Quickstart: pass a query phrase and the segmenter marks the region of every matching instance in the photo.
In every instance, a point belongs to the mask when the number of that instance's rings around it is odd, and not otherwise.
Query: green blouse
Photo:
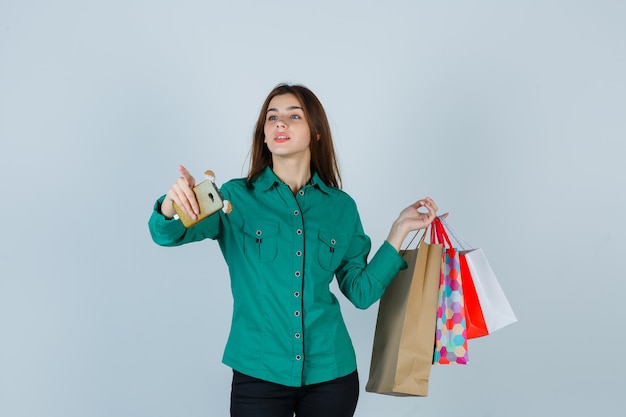
[[[264,380],[288,386],[301,386],[327,381],[347,375],[356,369],[355,353],[340,311],[340,305],[328,286],[336,275],[340,290],[357,308],[365,309],[378,300],[392,279],[407,264],[386,240],[368,263],[371,242],[363,230],[355,202],[343,191],[326,185],[315,172],[310,182],[295,194],[268,167],[254,183],[252,188],[248,188],[245,179],[234,179],[222,185],[221,194],[234,205],[231,214],[218,212],[187,230],[179,220],[167,220],[160,212],[161,197],[156,203],[148,225],[154,242],[163,246],[175,246],[208,238],[217,240],[229,269],[234,303],[231,329],[223,358],[225,364],[242,373]]]

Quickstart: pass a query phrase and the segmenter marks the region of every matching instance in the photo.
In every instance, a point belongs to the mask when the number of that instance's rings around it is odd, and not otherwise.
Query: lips
[[[274,140],[277,143],[283,143],[289,140],[290,139],[289,136],[283,133],[277,133],[279,134],[275,135]]]

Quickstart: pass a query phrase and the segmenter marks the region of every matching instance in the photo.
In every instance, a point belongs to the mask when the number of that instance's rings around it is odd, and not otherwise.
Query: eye
[[[267,118],[268,121],[272,121],[277,119],[277,116],[273,115],[269,115]]]
[[[290,118],[295,119],[301,119],[301,116],[296,114],[290,116],[292,117]]]

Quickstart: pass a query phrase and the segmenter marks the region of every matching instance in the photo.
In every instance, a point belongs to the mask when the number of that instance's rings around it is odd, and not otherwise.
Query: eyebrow
[[[303,110],[303,108],[299,106],[291,106],[287,108],[287,111],[295,110],[296,109]],[[272,111],[278,112],[278,109],[276,108],[268,108],[266,112],[267,113],[271,112]]]

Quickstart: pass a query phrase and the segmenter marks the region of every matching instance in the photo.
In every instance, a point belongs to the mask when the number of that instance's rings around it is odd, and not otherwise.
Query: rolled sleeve
[[[148,223],[151,236],[153,241],[160,246],[175,246],[183,243],[180,238],[185,234],[185,228],[181,221],[174,219],[166,219],[164,215],[161,212],[161,205],[165,197],[166,196],[161,196],[155,203]]]

